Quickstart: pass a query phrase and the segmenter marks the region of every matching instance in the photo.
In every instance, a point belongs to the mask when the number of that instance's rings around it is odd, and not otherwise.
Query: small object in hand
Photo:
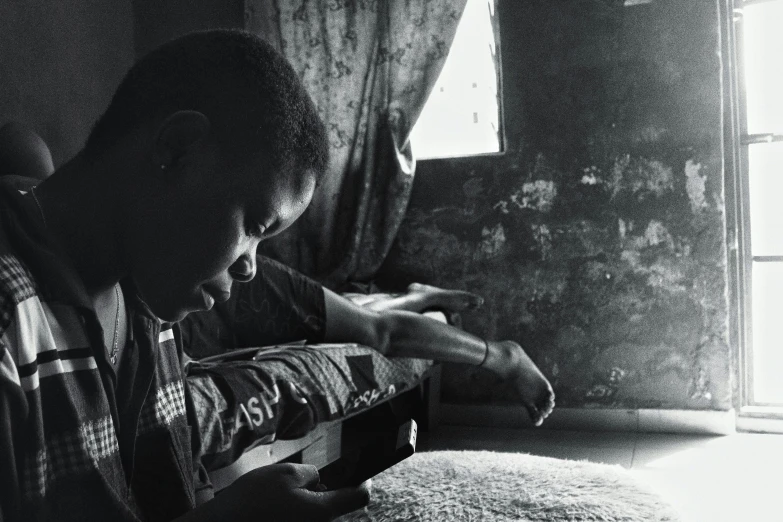
[[[341,458],[319,470],[320,478],[319,486],[323,485],[326,490],[333,490],[348,486],[357,486],[414,454],[417,440],[417,423],[412,419],[400,426],[396,432],[386,432],[374,439],[368,444],[345,454]]]

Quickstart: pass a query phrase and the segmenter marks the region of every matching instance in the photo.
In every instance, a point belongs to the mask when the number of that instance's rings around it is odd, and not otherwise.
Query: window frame
[[[502,38],[499,21],[500,17],[499,7],[503,2],[500,0],[490,0],[494,2],[494,15],[490,17],[493,29],[493,34],[495,42],[496,78],[497,83],[498,109],[498,134],[499,150],[494,152],[486,152],[452,156],[444,156],[421,158],[416,158],[417,163],[436,161],[446,161],[490,157],[500,157],[506,154],[508,149],[507,144],[505,118],[503,78],[502,50],[501,43]]]
[[[752,314],[752,270],[754,261],[759,262],[769,261],[783,264],[783,256],[753,256],[750,238],[750,182],[749,151],[751,146],[783,141],[783,135],[771,133],[749,135],[747,125],[747,93],[744,81],[743,44],[743,21],[742,8],[751,5],[770,2],[783,2],[783,0],[723,0],[721,4],[723,72],[724,96],[724,155],[726,211],[726,237],[729,280],[729,336],[730,346],[735,347],[732,357],[737,381],[735,407],[740,417],[772,419],[783,420],[783,404],[762,403],[754,399],[753,390],[754,380]]]

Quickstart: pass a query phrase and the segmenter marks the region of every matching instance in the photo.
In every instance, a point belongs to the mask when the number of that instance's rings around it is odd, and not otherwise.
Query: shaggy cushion
[[[579,461],[562,460],[515,453],[498,453],[486,451],[436,451],[417,454],[374,479],[372,501],[366,509],[340,518],[340,522],[377,521],[479,521],[680,521],[675,511],[658,496],[642,487],[623,467]]]

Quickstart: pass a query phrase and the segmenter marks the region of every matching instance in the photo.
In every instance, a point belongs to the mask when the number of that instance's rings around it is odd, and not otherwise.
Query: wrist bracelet
[[[479,366],[480,367],[484,365],[488,357],[489,353],[489,347],[488,342],[485,338],[484,340],[485,346],[485,354],[483,359]]]

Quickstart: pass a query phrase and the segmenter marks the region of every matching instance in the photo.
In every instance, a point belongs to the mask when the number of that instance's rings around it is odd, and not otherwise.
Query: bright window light
[[[783,209],[781,205],[781,197],[783,190],[783,142],[751,144],[748,148],[748,158],[751,240],[752,256],[783,256]]]
[[[416,159],[442,158],[500,152],[501,148],[499,99],[498,94],[499,75],[495,32],[493,21],[495,4],[494,0],[468,0],[451,48],[443,69],[413,129],[410,137],[412,151]]]
[[[780,59],[783,54],[783,32],[781,28],[783,21],[783,2],[778,1],[746,5],[743,9],[743,53],[747,110],[748,134],[769,133],[783,133],[783,63]]]
[[[780,375],[783,368],[783,323],[780,319],[780,314],[783,309],[783,263],[771,262],[754,262],[752,268],[752,295],[753,375],[753,402],[771,404],[783,404],[783,380]]]
[[[750,263],[751,284],[750,317],[752,345],[749,363],[752,370],[750,393],[752,404],[783,405],[783,322],[779,319],[783,305],[783,206],[779,203],[783,191],[783,142],[767,143],[754,143],[747,146],[747,171],[751,258]],[[783,0],[745,4],[742,9],[742,59],[747,134],[783,134],[783,31],[779,30],[783,22]]]

